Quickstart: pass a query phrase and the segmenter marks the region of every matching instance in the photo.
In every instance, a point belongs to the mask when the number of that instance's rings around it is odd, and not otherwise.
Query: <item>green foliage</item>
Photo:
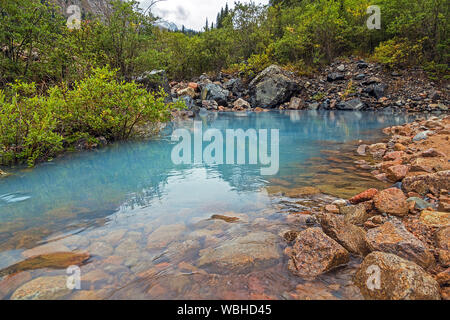
[[[420,62],[422,58],[422,46],[421,42],[413,44],[404,38],[400,39],[395,38],[381,43],[375,50],[373,57],[375,60],[385,65],[390,68],[398,68],[410,66],[416,64]]]
[[[142,129],[153,124],[167,121],[171,118],[170,109],[175,108],[182,108],[183,104],[179,102],[175,104],[164,104],[166,95],[163,90],[156,94],[149,93],[133,82],[116,81],[116,71],[111,71],[106,68],[92,70],[92,75],[84,80],[76,82],[73,88],[69,89],[65,86],[57,86],[50,88],[47,95],[39,95],[35,84],[15,83],[7,95],[4,91],[0,91],[0,133],[1,163],[6,164],[26,161],[31,167],[35,162],[52,158],[63,150],[63,146],[69,148],[81,138],[92,139],[103,137],[110,141],[124,140],[139,135]]]
[[[251,79],[253,78],[259,73],[266,68],[271,64],[271,62],[268,55],[266,54],[261,54],[257,55],[253,55],[248,59],[247,63],[243,63],[239,66],[239,70],[247,79]]]
[[[55,109],[61,101],[58,99],[42,97],[38,95],[35,84],[26,84],[18,82],[10,86],[12,87],[8,98],[4,91],[0,91],[0,159],[2,164],[9,164],[23,161],[27,161],[30,166],[37,161],[50,158],[56,155],[62,148],[62,136],[56,132],[57,122],[55,115]]]

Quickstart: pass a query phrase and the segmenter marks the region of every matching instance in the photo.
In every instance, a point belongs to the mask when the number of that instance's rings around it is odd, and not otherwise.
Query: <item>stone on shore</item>
[[[355,276],[355,284],[360,288],[361,292],[366,299],[379,300],[440,300],[440,290],[439,285],[433,277],[425,272],[422,268],[414,263],[397,256],[393,254],[380,252],[373,252],[366,257]]]
[[[395,188],[392,188],[381,191],[373,198],[376,209],[382,213],[389,214],[397,216],[404,216],[408,214],[409,210],[406,200],[406,197],[400,189]]]
[[[448,212],[442,212],[425,210],[421,212],[420,220],[421,222],[426,225],[432,227],[443,227],[450,226],[450,213]]]
[[[349,199],[349,202],[354,205],[359,204],[359,203],[372,200],[374,197],[378,192],[378,190],[373,188],[371,189],[369,189]]]
[[[321,228],[310,228],[299,233],[292,248],[286,251],[290,257],[288,268],[294,274],[306,279],[312,279],[322,274],[332,270],[349,262],[349,254],[347,250],[334,240],[325,234]]]
[[[370,216],[367,212],[367,211],[366,207],[364,203],[360,203],[360,204],[341,207],[340,209],[340,213],[344,215],[345,219],[346,222],[357,225],[361,225],[365,223]]]
[[[358,255],[363,256],[367,255],[370,251],[366,243],[365,239],[366,233],[364,229],[360,227],[354,225],[345,221],[344,217],[331,214],[321,214],[319,218],[324,233],[336,241],[340,244],[347,250],[351,253]]]
[[[289,101],[292,96],[300,90],[300,87],[292,74],[273,64],[264,70],[254,79],[253,79],[249,85],[254,97],[253,105],[259,106],[265,108],[276,107],[284,103]]]
[[[434,257],[430,250],[426,247],[424,243],[418,239],[406,229],[402,222],[397,220],[393,220],[385,223],[379,227],[369,230],[366,235],[366,241],[371,251],[378,251],[395,254],[407,260],[412,261],[425,268],[432,266],[435,262]]]
[[[405,178],[402,183],[402,187],[405,192],[415,192],[424,195],[431,192],[432,193],[438,195],[441,189],[450,190],[450,169],[445,171],[437,172],[437,173],[421,175],[409,177]]]

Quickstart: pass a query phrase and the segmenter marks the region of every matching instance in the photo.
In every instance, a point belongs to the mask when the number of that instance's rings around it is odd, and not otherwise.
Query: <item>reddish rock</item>
[[[339,208],[337,206],[333,205],[326,205],[325,207],[325,211],[336,214],[340,213],[339,212]]]
[[[440,273],[436,276],[436,279],[440,285],[450,285],[450,268],[447,268],[446,270]]]
[[[392,181],[396,182],[400,181],[404,179],[408,173],[409,169],[408,166],[404,165],[394,165],[396,166],[389,167],[386,171],[387,177]]]
[[[421,155],[423,157],[445,157],[445,154],[434,149],[435,148],[431,148],[427,150],[422,152]]]
[[[406,154],[402,151],[394,151],[386,154],[385,155],[383,158],[383,160],[388,161],[392,161],[400,159],[402,159],[402,157]]]
[[[380,227],[369,230],[366,235],[366,241],[371,251],[378,251],[395,254],[407,260],[412,261],[425,268],[428,268],[435,263],[434,256],[423,243],[407,230],[403,223],[397,220],[393,220],[385,223]]]
[[[392,167],[393,166],[400,165],[404,162],[400,159],[395,159],[397,160],[390,161],[386,161],[381,163],[380,167],[383,172],[386,172],[388,168]]]
[[[406,197],[400,189],[395,188],[391,188],[382,191],[375,195],[374,199],[374,204],[377,210],[381,212],[381,213],[385,213],[398,216],[404,216],[408,214],[409,209],[406,201]]]
[[[195,90],[196,91],[198,90],[199,86],[198,84],[194,82],[190,82],[188,85],[188,87],[189,87]]]
[[[349,252],[334,240],[325,234],[321,228],[311,228],[299,233],[299,234],[292,249],[286,251],[290,257],[288,267],[291,272],[303,278],[312,279],[335,268],[345,264],[349,262]]]
[[[422,195],[425,195],[430,192],[436,195],[439,195],[441,189],[450,189],[450,170],[446,170],[437,173],[421,175],[404,178],[402,188],[407,192],[416,192]]]
[[[396,143],[394,146],[394,150],[399,151],[404,151],[408,148],[407,147],[400,143]]]
[[[369,189],[349,199],[349,202],[352,204],[356,204],[367,201],[372,200],[374,197],[378,192],[378,190],[373,188],[371,189]]]

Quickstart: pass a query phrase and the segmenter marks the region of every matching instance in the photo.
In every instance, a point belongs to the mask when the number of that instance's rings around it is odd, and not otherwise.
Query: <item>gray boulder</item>
[[[337,109],[342,110],[352,110],[352,111],[364,109],[365,105],[360,99],[356,98],[348,101],[343,101],[337,104],[336,107]]]
[[[212,100],[216,101],[219,105],[226,106],[228,106],[228,100],[229,94],[230,92],[219,85],[214,83],[208,83],[203,86],[201,96],[202,100]]]
[[[284,70],[278,66],[272,65],[260,73],[256,78],[252,80],[249,86],[252,97],[252,105],[256,107],[269,108],[276,107],[284,103],[289,102],[292,96],[300,91],[300,87],[293,74]]]

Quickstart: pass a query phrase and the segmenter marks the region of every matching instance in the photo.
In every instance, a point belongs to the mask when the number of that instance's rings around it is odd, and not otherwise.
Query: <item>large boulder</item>
[[[393,254],[380,252],[373,252],[367,256],[364,260],[355,276],[355,284],[359,287],[362,294],[366,299],[379,300],[440,300],[440,292],[439,285],[433,277],[425,272],[422,268],[414,263],[399,257]]]
[[[221,86],[219,84],[213,83],[209,83],[204,85],[203,86],[201,96],[202,101],[203,100],[212,100],[216,101],[219,105],[224,106],[228,106],[229,91],[225,89]]]
[[[320,275],[347,263],[349,262],[349,254],[347,250],[334,240],[325,234],[322,229],[317,227],[318,228],[310,228],[299,233],[292,248],[286,251],[290,257],[288,268],[294,274],[306,279],[312,279]]]
[[[344,217],[333,214],[322,214],[318,217],[323,230],[327,235],[336,241],[340,244],[346,249],[350,252],[357,255],[363,256],[367,255],[370,251],[366,243],[365,239],[366,233],[364,229],[360,227],[354,225],[345,221]]]
[[[375,207],[382,213],[390,214],[397,216],[404,216],[408,214],[409,210],[408,205],[406,201],[406,197],[400,189],[396,188],[392,188],[381,191],[375,195],[373,199]]]
[[[437,195],[441,189],[450,190],[450,170],[447,170],[432,174],[421,175],[409,177],[405,178],[402,183],[402,188],[407,192],[416,192],[422,195],[426,195],[427,193],[431,192]]]
[[[292,96],[300,91],[300,87],[298,83],[294,78],[293,74],[284,70],[278,66],[272,65],[263,71],[254,79],[253,79],[249,85],[253,100],[251,104],[256,107],[267,108],[276,107],[284,103],[289,101]]]
[[[366,235],[366,241],[371,251],[378,251],[395,254],[401,257],[414,262],[426,269],[435,263],[434,257],[430,250],[418,239],[406,229],[402,222],[396,220],[386,222],[382,226],[369,230]]]

